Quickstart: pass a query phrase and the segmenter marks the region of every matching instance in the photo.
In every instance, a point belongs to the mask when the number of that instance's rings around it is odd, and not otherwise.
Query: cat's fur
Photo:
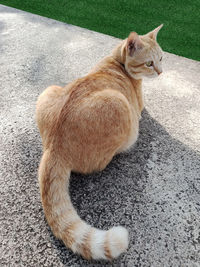
[[[143,101],[141,85],[143,76],[157,76],[162,72],[161,65],[162,50],[156,41],[156,36],[162,25],[142,37],[133,32],[115,48],[111,55],[105,58],[86,76],[72,82],[63,88],[56,86],[49,87],[38,97],[36,112],[37,121],[43,144],[43,154],[39,169],[39,181],[42,203],[47,220],[55,236],[62,240],[67,246],[87,259],[111,259],[120,255],[128,246],[128,231],[122,227],[114,227],[108,231],[100,230],[92,227],[80,219],[71,202],[68,189],[71,171],[86,173],[103,170],[112,159],[114,155],[129,148],[137,140],[139,121],[143,107]],[[148,67],[144,64],[149,61],[153,61],[153,66]]]

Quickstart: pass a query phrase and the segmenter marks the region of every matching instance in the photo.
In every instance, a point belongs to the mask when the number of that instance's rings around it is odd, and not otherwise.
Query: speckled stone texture
[[[119,41],[115,38],[76,27],[0,5],[0,172],[0,266],[76,266],[157,267],[200,266],[200,75],[200,63],[167,53],[164,54],[163,63],[164,73],[157,79],[145,80],[143,85],[146,105],[140,124],[140,133],[138,141],[130,151],[115,157],[103,172],[87,176],[72,174],[70,189],[72,200],[81,217],[94,226],[105,229],[115,225],[124,225],[130,232],[130,244],[127,252],[111,263],[93,261],[89,263],[65,248],[63,244],[53,236],[45,220],[41,205],[37,177],[37,171],[42,151],[40,137],[35,122],[34,116],[36,99],[47,86],[52,84],[65,85],[70,81],[86,74],[103,56],[107,55]]]

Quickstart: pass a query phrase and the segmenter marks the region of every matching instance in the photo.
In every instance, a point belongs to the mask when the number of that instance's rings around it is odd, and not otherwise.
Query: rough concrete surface
[[[130,244],[127,252],[111,263],[96,261],[88,262],[70,251],[58,240],[52,234],[45,220],[41,205],[37,177],[37,171],[41,154],[41,140],[34,120],[35,104],[38,95],[50,84],[64,85],[76,78],[84,75],[120,41],[115,38],[0,5],[0,165],[0,266],[122,266],[126,267],[149,266],[157,267],[200,266],[200,103],[200,63],[168,53],[164,53],[163,66],[164,71],[160,78],[145,80],[143,85],[146,105],[140,124],[140,135],[136,144],[129,152],[116,156],[103,172],[86,176],[78,174],[72,174],[70,189],[72,200],[81,217],[94,226],[105,229],[115,225],[124,225],[130,232]]]

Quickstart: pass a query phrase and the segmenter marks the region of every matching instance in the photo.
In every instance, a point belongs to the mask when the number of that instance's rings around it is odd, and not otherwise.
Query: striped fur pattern
[[[137,140],[140,116],[143,108],[143,101],[141,85],[143,76],[157,76],[162,72],[161,65],[162,51],[156,40],[156,36],[162,25],[142,37],[135,33],[130,33],[129,37],[121,42],[113,51],[110,56],[103,59],[88,75],[73,82],[62,88],[58,86],[49,86],[38,98],[36,110],[36,117],[43,144],[43,154],[39,169],[39,183],[42,203],[46,218],[55,236],[62,240],[68,248],[88,259],[100,259],[111,260],[117,257],[128,248],[128,233],[125,228],[118,226],[106,231],[93,228],[81,219],[75,210],[71,202],[68,189],[71,171],[83,173],[88,173],[103,170],[112,159],[114,155],[128,149]]]

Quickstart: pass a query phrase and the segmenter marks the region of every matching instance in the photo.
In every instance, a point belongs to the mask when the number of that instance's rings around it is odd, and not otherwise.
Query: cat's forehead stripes
[[[160,59],[162,55],[162,53],[159,47],[155,46],[151,46],[153,47],[150,47],[149,52],[149,60],[151,60],[155,62],[158,61],[160,61]]]

